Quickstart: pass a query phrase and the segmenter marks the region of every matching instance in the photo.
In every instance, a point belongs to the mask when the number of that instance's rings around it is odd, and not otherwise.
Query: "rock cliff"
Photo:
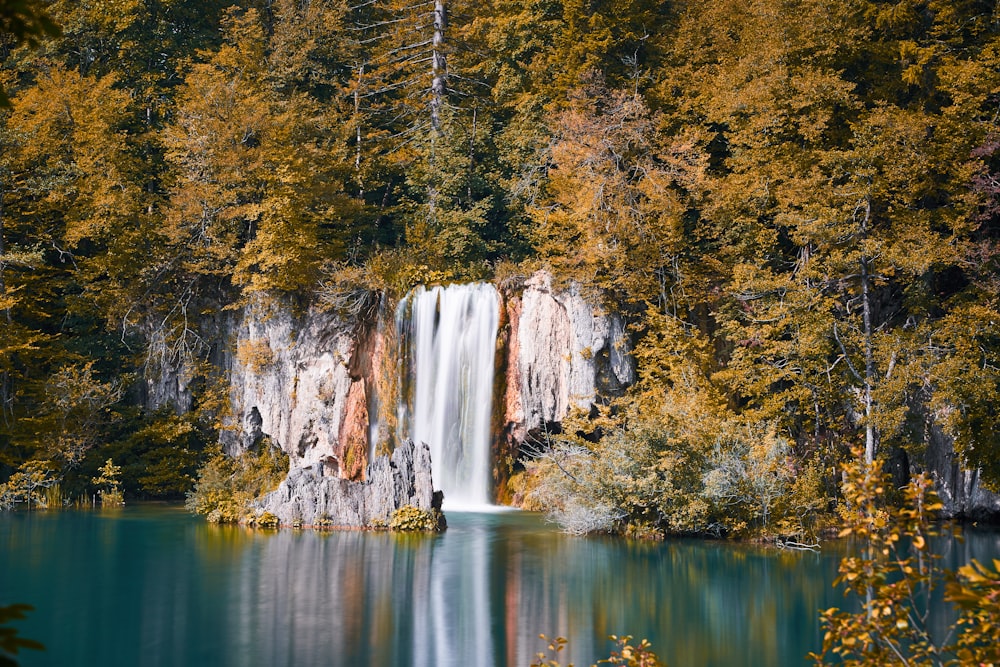
[[[375,525],[387,526],[394,511],[408,505],[427,511],[441,508],[442,496],[433,490],[430,450],[428,446],[407,441],[395,449],[391,456],[386,455],[378,456],[368,468],[365,481],[353,481],[324,474],[325,468],[321,464],[293,468],[278,489],[255,502],[254,507],[261,512],[271,512],[286,526],[300,521],[303,525],[331,525],[337,527],[369,527]]]
[[[364,468],[368,440],[367,390],[364,376],[352,372],[352,356],[358,348],[359,326],[355,323],[346,323],[331,313],[311,309],[300,317],[294,317],[287,308],[265,308],[247,307],[233,335],[235,348],[229,357],[230,401],[231,418],[222,436],[224,448],[231,453],[244,450],[265,434],[291,457],[291,468],[322,467],[328,475],[357,477]]]
[[[296,316],[290,307],[250,305],[228,325],[229,352],[224,363],[229,379],[230,418],[222,437],[224,449],[232,454],[246,449],[265,436],[290,455],[289,483],[281,493],[294,493],[301,503],[314,492],[318,498],[334,498],[335,480],[363,480],[375,443],[388,437],[384,414],[395,397],[377,395],[380,387],[393,386],[383,377],[397,370],[383,367],[395,357],[387,345],[396,339],[380,326],[346,322],[334,314],[313,308]],[[550,275],[541,271],[530,277],[520,289],[501,295],[507,326],[498,349],[498,401],[494,408],[499,436],[493,455],[510,463],[530,431],[560,422],[572,408],[588,409],[599,395],[619,394],[636,376],[622,319],[588,301],[576,286],[555,289]],[[497,466],[493,477],[501,480],[505,466]],[[368,467],[367,474],[378,472],[378,466]],[[379,322],[390,320],[384,312]]]
[[[504,405],[506,430],[515,441],[523,441],[530,431],[562,421],[571,408],[588,409],[600,395],[617,395],[635,381],[635,369],[623,321],[618,314],[606,312],[585,298],[575,284],[561,290],[554,289],[551,275],[540,270],[527,280],[520,295],[507,295],[510,326]]]
[[[943,431],[940,426],[931,422],[929,430],[927,447],[924,460],[927,469],[934,480],[944,508],[942,513],[948,517],[976,520],[1000,518],[1000,495],[991,492],[982,487],[979,471],[966,469],[962,466],[960,457],[955,451],[954,440]]]
[[[229,352],[224,363],[230,379],[231,418],[222,440],[227,452],[241,451],[266,435],[291,456],[289,483],[283,487],[283,519],[298,511],[304,520],[308,512],[337,503],[355,507],[345,525],[362,525],[385,508],[373,511],[370,498],[363,504],[337,485],[378,473],[384,480],[366,488],[399,500],[379,463],[368,466],[376,443],[389,439],[395,402],[395,338],[384,312],[379,324],[363,326],[313,308],[296,317],[288,308],[249,307],[228,326]],[[606,311],[574,285],[556,288],[551,275],[538,271],[518,287],[501,293],[501,331],[498,341],[494,417],[493,475],[501,498],[506,476],[521,444],[536,430],[558,425],[573,408],[588,410],[599,398],[621,394],[637,377],[625,323],[619,314]],[[934,426],[921,467],[932,472],[949,515],[976,518],[1000,515],[1000,496],[983,489],[976,471],[964,470],[948,436]],[[183,407],[188,374],[181,370],[148,385],[151,403],[171,401]],[[311,492],[317,494],[315,501],[305,501]]]

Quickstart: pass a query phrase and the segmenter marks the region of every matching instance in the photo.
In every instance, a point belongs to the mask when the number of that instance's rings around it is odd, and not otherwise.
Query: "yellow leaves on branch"
[[[706,163],[699,136],[693,131],[670,141],[658,134],[658,116],[651,112],[639,96],[621,91],[608,90],[596,74],[588,85],[573,94],[569,107],[557,116],[556,140],[551,149],[552,164],[547,185],[548,198],[536,203],[530,211],[537,224],[532,241],[540,255],[559,265],[560,269],[607,286],[629,286],[634,293],[653,292],[648,276],[641,273],[668,262],[670,256],[677,253],[683,240],[682,218],[689,205],[685,199],[684,188],[696,189],[704,174]]]
[[[36,85],[17,96],[8,126],[16,129],[11,135],[12,142],[1,159],[22,184],[37,197],[39,211],[61,216],[66,226],[62,237],[71,248],[86,239],[102,241],[113,227],[113,223],[135,213],[138,191],[131,181],[134,166],[128,152],[125,125],[129,118],[130,94],[119,88],[115,74],[100,77],[86,76],[55,63],[45,63]]]

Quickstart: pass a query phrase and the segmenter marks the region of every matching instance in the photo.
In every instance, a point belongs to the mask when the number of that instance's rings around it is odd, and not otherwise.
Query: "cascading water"
[[[491,284],[467,284],[430,288],[418,287],[399,304],[396,317],[401,349],[401,397],[398,416],[399,438],[428,443],[431,449],[434,485],[444,492],[445,508],[490,504],[491,478],[491,424],[495,350],[499,313],[499,297]]]

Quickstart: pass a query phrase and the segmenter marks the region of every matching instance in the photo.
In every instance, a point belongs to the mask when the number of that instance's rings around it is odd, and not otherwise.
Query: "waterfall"
[[[411,438],[431,446],[433,484],[444,492],[445,506],[451,508],[489,504],[491,497],[491,424],[495,350],[499,313],[499,300],[496,290],[489,284],[468,284],[430,288],[418,287],[399,304],[396,316],[397,328],[400,334],[401,390],[397,422],[399,439]]]

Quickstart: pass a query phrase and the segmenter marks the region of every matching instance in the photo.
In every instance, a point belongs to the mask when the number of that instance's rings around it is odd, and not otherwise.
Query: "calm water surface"
[[[173,507],[136,506],[114,513],[65,512],[0,514],[0,602],[31,602],[37,610],[18,626],[24,636],[44,641],[46,653],[22,652],[23,666],[142,667],[478,666],[528,665],[543,645],[537,634],[568,636],[572,643],[561,659],[587,665],[609,651],[608,634],[646,636],[670,666],[803,665],[805,654],[820,644],[817,609],[845,603],[831,585],[841,553],[833,546],[820,553],[785,552],[720,543],[684,541],[649,544],[561,535],[535,514],[449,514],[449,530],[440,536],[407,536],[364,532],[258,531],[212,526]],[[949,562],[1000,555],[997,534],[983,534],[943,546]]]

